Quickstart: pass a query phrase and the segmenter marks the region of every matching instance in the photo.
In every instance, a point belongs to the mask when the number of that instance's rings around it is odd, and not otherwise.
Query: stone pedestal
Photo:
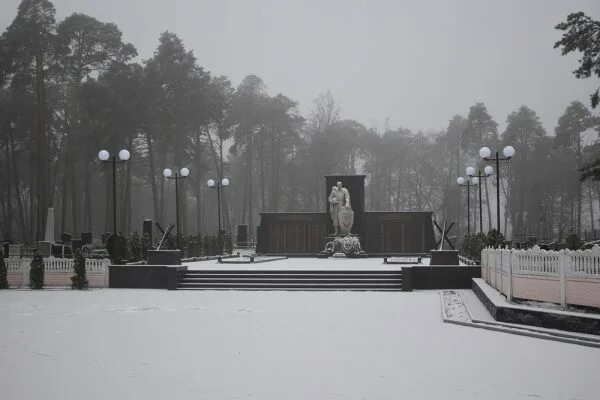
[[[181,265],[182,253],[180,250],[147,250],[147,265]]]
[[[237,235],[236,240],[237,246],[242,247],[247,247],[248,245],[248,225],[242,224],[241,224],[237,226]]]
[[[72,235],[69,233],[63,232],[61,235],[61,242],[64,243],[70,243],[72,239]]]
[[[93,237],[91,232],[82,232],[81,235],[81,240],[83,245],[90,244],[92,244],[93,240]]]
[[[78,249],[81,249],[83,244],[82,242],[83,241],[78,239],[74,239],[70,242],[72,243],[72,248],[73,252]]]
[[[41,255],[42,257],[46,258],[51,256],[52,254],[52,242],[48,241],[38,241],[37,244],[37,250]]]
[[[459,265],[458,252],[457,250],[431,250],[431,257],[430,266],[440,266],[445,265],[443,266],[454,265]]]
[[[142,237],[144,234],[148,234],[150,238],[150,243],[153,243],[153,220],[151,219],[145,219],[143,222],[143,230]]]

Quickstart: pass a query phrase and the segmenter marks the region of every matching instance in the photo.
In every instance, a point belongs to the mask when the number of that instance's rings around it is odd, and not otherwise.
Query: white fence
[[[568,304],[600,307],[600,247],[596,245],[592,249],[572,251],[568,250],[554,251],[542,250],[536,246],[528,250],[514,250],[487,248],[483,250],[481,255],[482,277],[489,284],[506,295],[509,299],[516,298],[557,303],[564,307]]]
[[[44,287],[71,287],[71,278],[74,274],[74,260],[70,259],[49,257],[44,259],[45,270],[44,279]],[[8,272],[8,282],[11,287],[28,287],[31,259],[27,258],[9,258],[4,260],[7,266]],[[89,287],[108,287],[109,268],[110,260],[106,259],[86,259],[86,272],[89,283]]]

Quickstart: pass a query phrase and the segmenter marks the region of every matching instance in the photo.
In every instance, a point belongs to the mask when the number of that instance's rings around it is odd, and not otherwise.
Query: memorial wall
[[[327,175],[325,197],[337,182],[341,182],[350,194],[351,207],[354,213],[354,222],[350,233],[359,237],[364,250],[368,255],[419,254],[429,253],[436,246],[432,220],[432,212],[365,211],[365,175]],[[263,254],[316,255],[324,250],[326,242],[330,240],[333,229],[332,218],[330,214],[330,206],[327,201],[326,212],[269,212],[261,213],[261,220],[257,230],[257,242],[256,253]]]

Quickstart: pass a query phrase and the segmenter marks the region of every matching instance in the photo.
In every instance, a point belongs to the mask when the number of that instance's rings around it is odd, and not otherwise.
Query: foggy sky
[[[138,61],[150,58],[158,44],[159,33],[167,30],[175,32],[194,53],[200,65],[217,75],[227,75],[235,86],[248,74],[254,73],[263,79],[271,96],[281,92],[299,103],[300,110],[305,115],[311,110],[315,96],[329,89],[341,105],[342,116],[382,130],[388,117],[392,128],[401,126],[415,130],[443,130],[453,114],[467,115],[469,106],[482,100],[503,130],[508,113],[525,103],[537,112],[546,130],[552,134],[558,118],[570,102],[577,99],[589,106],[589,95],[599,84],[597,79],[578,80],[571,73],[577,66],[578,55],[563,56],[552,46],[562,35],[553,27],[571,12],[582,11],[596,20],[600,19],[600,1],[525,0],[497,1],[286,1],[244,0],[235,1],[159,0],[53,0],[59,21],[74,12],[84,12],[102,21],[116,23],[123,33],[123,40],[135,45],[139,53]],[[0,0],[0,30],[4,31],[16,15],[19,0]]]

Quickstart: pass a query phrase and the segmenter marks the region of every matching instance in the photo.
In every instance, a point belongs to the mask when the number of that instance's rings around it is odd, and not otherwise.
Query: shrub
[[[4,255],[1,249],[0,252],[0,289],[5,289],[9,288],[9,286],[7,278],[7,267],[4,260]]]
[[[487,235],[487,240],[486,242],[487,246],[490,246],[498,248],[499,247],[505,245],[505,240],[504,236],[495,229],[490,230]]]
[[[141,259],[147,260],[147,251],[153,249],[150,236],[148,233],[144,233],[141,239],[140,248],[140,253]]]
[[[45,268],[43,259],[40,253],[36,252],[32,261],[30,265],[30,278],[29,287],[33,289],[42,289],[44,285],[44,268]]]
[[[231,233],[230,235],[229,233],[224,236],[224,246],[223,251],[224,249],[224,254],[232,254],[233,252],[233,243]]]
[[[460,254],[473,260],[479,260],[481,256],[481,252],[487,245],[487,236],[481,232],[477,234],[468,234],[464,236],[461,242],[460,250]]]
[[[141,260],[141,244],[139,235],[137,231],[132,234],[127,236],[128,258],[130,262],[135,262]]]
[[[81,251],[78,248],[74,253],[74,270],[75,274],[71,277],[72,283],[72,289],[79,289],[79,290],[88,288],[88,281],[86,275],[86,261]]]

